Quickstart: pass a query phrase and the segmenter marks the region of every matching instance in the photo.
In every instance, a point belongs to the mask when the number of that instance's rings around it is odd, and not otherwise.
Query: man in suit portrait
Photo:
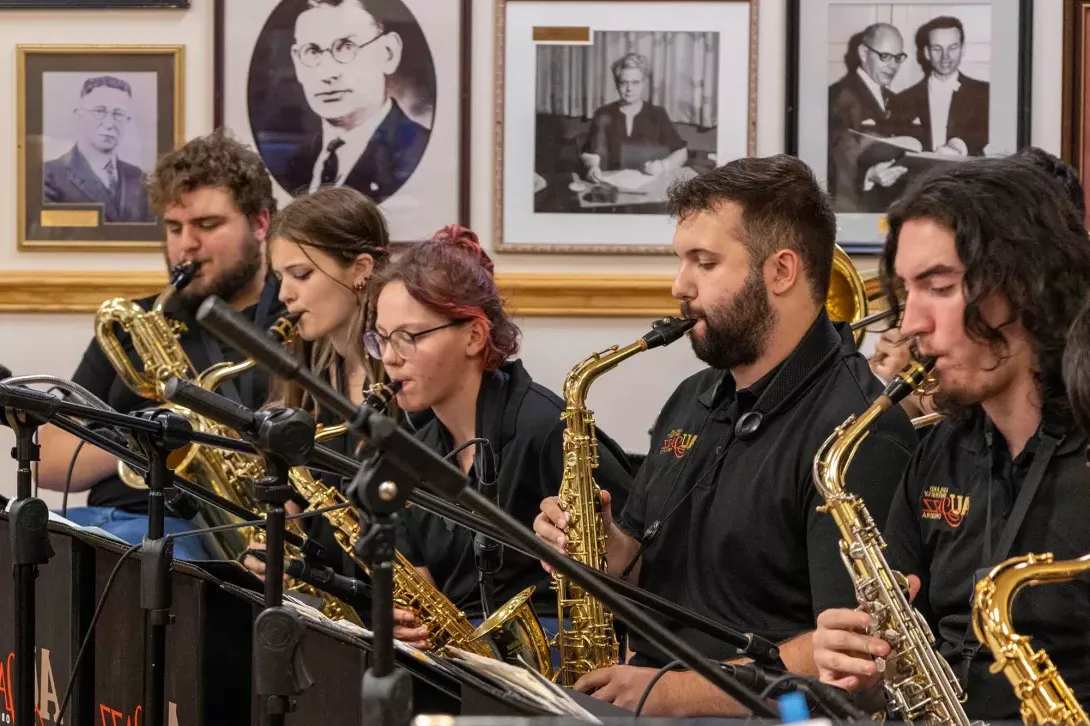
[[[46,161],[43,166],[43,202],[47,204],[96,204],[102,207],[103,223],[154,223],[155,218],[149,207],[140,167],[122,160],[118,157],[118,148],[132,120],[131,110],[133,98],[131,84],[114,76],[102,75],[87,78],[82,85],[78,102],[74,110],[77,138],[71,149],[58,158]]]
[[[311,110],[321,118],[321,134],[301,146],[291,157],[284,172],[285,189],[294,195],[310,192],[324,186],[350,186],[380,203],[396,192],[413,173],[424,153],[431,132],[408,117],[388,92],[387,77],[395,73],[401,61],[403,46],[401,35],[388,29],[397,22],[412,22],[400,0],[310,0],[295,22],[292,55],[295,73]]]
[[[926,151],[963,156],[983,154],[989,138],[989,83],[968,77],[959,70],[964,54],[965,34],[962,22],[957,17],[939,16],[921,26],[916,35],[916,43],[925,72],[925,78],[896,96],[892,103],[894,122],[902,133],[918,138]]]
[[[870,142],[864,134],[873,137],[891,136],[891,101],[893,94],[889,87],[907,56],[901,34],[895,26],[885,23],[875,23],[864,29],[858,36],[858,44],[850,43],[846,59],[849,72],[829,87],[829,122],[828,187],[837,212],[883,212],[894,197],[893,188],[908,169],[895,163],[896,154],[883,145]]]

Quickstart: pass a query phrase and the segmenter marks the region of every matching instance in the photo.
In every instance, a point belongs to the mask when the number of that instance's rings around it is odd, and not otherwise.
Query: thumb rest
[[[1071,560],[1055,561],[1052,552],[1013,557],[997,565],[975,585],[972,614],[973,630],[979,642],[989,648],[995,661],[990,667],[992,674],[1005,673],[1019,701],[1024,724],[1058,724],[1062,726],[1084,725],[1090,723],[1087,714],[1044,650],[1034,650],[1030,637],[1017,633],[1013,626],[1011,614],[1014,600],[1024,587],[1067,582],[1090,570],[1090,555]]]
[[[548,641],[529,601],[535,588],[528,587],[499,608],[476,629],[468,618],[399,551],[395,551],[393,570],[395,607],[413,611],[419,625],[426,628],[433,650],[438,651],[451,646],[485,657],[497,659],[497,652],[486,640],[490,638],[495,644],[503,661],[516,662],[519,656],[545,676],[551,677],[551,655]],[[322,513],[333,530],[335,538],[342,550],[370,577],[370,566],[356,553],[356,545],[364,529],[359,513],[353,506]],[[346,503],[346,498],[340,491],[319,481],[304,467],[295,467],[289,475],[292,486],[308,503],[307,512]],[[364,403],[383,412],[401,385],[377,383],[367,389]],[[315,441],[325,441],[344,433],[348,426],[341,424],[321,431]]]
[[[814,484],[826,502],[817,509],[832,515],[840,532],[840,554],[853,582],[859,604],[873,619],[870,634],[889,643],[891,650],[887,659],[875,658],[879,672],[884,672],[883,684],[893,710],[910,723],[950,726],[968,726],[970,722],[963,708],[964,692],[947,662],[934,650],[934,636],[922,615],[910,605],[907,579],[889,566],[884,553],[886,545],[864,501],[846,489],[847,471],[871,424],[884,412],[921,387],[929,379],[933,361],[919,362],[912,360],[894,379],[877,400],[858,416],[852,415],[825,440],[813,462]]]

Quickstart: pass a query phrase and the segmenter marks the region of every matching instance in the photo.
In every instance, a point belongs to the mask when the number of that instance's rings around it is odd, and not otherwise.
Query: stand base
[[[386,726],[409,726],[412,720],[412,687],[411,678],[407,672],[401,669],[396,669],[388,676],[375,676],[370,668],[364,675],[363,681],[361,715],[361,724],[382,724]]]

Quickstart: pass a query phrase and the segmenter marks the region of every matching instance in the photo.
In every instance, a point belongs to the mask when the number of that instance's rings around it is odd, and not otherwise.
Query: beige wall
[[[0,228],[0,270],[160,270],[162,258],[156,254],[102,254],[18,253],[15,242],[16,180],[15,45],[39,43],[177,43],[186,45],[186,133],[189,138],[212,130],[212,0],[193,0],[190,11],[7,11],[0,15],[0,99],[8,99],[8,112],[0,114],[0,219],[7,220]],[[592,389],[591,404],[601,425],[627,449],[643,451],[648,445],[647,431],[657,411],[678,380],[700,368],[684,341],[672,347],[641,354],[600,380]],[[632,318],[590,318],[568,319],[533,317],[518,320],[524,332],[523,357],[532,375],[557,391],[570,367],[594,351],[631,341],[646,331],[649,321]],[[18,374],[45,373],[70,377],[91,335],[91,315],[0,314],[0,360]],[[476,0],[473,33],[472,223],[488,245],[492,204],[492,105],[494,14],[491,0]],[[1035,0],[1033,78],[1033,144],[1058,152],[1061,138],[1062,0]],[[759,7],[758,120],[757,154],[766,155],[782,151],[785,59],[784,1],[762,0]],[[523,255],[495,255],[499,272],[615,273],[671,273],[674,267],[671,257]],[[14,465],[0,463],[0,493],[14,492]],[[6,458],[11,442],[10,432],[0,428],[0,458]],[[50,505],[59,504],[59,498],[48,497]]]

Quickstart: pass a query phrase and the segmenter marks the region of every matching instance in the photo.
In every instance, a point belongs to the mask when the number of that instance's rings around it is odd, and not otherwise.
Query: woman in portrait
[[[611,70],[620,99],[597,109],[591,121],[587,139],[581,154],[587,180],[596,183],[603,181],[602,173],[624,169],[635,169],[649,175],[656,176],[684,166],[688,158],[688,150],[665,109],[644,101],[644,89],[649,78],[649,61],[644,55],[629,53],[613,63]]]

